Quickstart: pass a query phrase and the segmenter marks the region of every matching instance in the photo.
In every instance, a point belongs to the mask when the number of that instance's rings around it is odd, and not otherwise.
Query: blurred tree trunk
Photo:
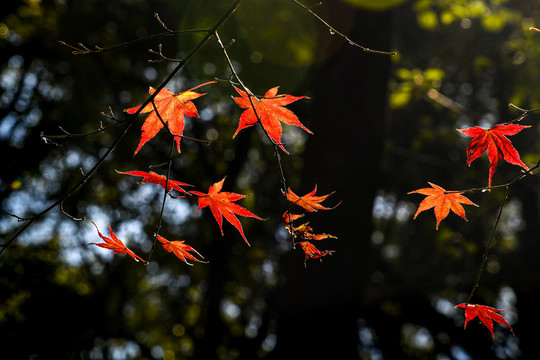
[[[309,219],[317,233],[330,233],[340,238],[316,243],[317,248],[336,250],[333,256],[325,257],[322,264],[315,260],[308,261],[307,270],[303,266],[301,250],[294,251],[285,256],[280,268],[285,282],[276,294],[277,328],[277,343],[273,356],[280,359],[285,355],[291,358],[297,355],[303,358],[333,358],[338,353],[343,360],[358,357],[358,334],[357,321],[361,313],[363,291],[370,277],[369,264],[372,224],[372,205],[377,187],[378,168],[383,144],[383,127],[386,111],[387,83],[390,65],[389,56],[366,53],[334,36],[331,41],[341,47],[320,65],[314,78],[312,112],[303,117],[310,120],[304,123],[316,134],[310,137],[306,149],[302,184],[296,193],[305,194],[318,184],[318,194],[337,192],[324,203],[330,205],[343,201],[335,210],[311,215]],[[338,2],[327,3],[334,9],[328,12],[336,15],[332,22],[339,31],[347,26],[341,21],[354,15],[354,22],[348,36],[352,40],[368,48],[389,50],[391,16],[390,12],[364,12]]]

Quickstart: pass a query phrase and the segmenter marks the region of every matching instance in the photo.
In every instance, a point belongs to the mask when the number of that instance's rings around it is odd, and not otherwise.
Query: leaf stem
[[[495,186],[498,188],[502,187],[506,187],[506,191],[502,202],[489,238],[488,243],[484,251],[480,265],[477,273],[476,278],[470,293],[467,299],[466,303],[470,303],[476,291],[479,286],[480,279],[481,279],[490,250],[493,245],[496,231],[500,222],[503,211],[508,199],[511,187],[518,181],[529,175],[540,166],[540,159],[535,166],[531,168],[526,172],[517,177],[508,183],[503,185]]]

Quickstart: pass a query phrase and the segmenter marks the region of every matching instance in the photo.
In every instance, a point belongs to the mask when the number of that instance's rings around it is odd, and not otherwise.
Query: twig
[[[256,117],[258,123],[262,128],[267,137],[273,145],[274,154],[276,158],[280,176],[280,181],[282,185],[281,193],[285,195],[287,206],[289,232],[292,240],[293,248],[295,248],[295,238],[293,228],[293,223],[290,210],[291,206],[290,202],[286,196],[287,184],[281,161],[281,156],[279,153],[279,147],[281,144],[276,143],[270,136],[262,126],[262,123],[259,115],[253,102],[254,97],[256,101],[260,101],[245,85],[239,77],[229,56],[226,48],[223,44],[216,29],[215,36],[224,54],[226,60],[234,78],[238,81],[238,83],[248,95],[248,99]]]
[[[494,242],[495,234],[499,224],[502,214],[505,205],[508,199],[511,187],[518,181],[529,175],[540,166],[540,159],[535,166],[523,174],[506,184],[498,186],[496,187],[506,187],[505,195],[500,207],[486,247],[483,254],[481,263],[478,270],[474,284],[468,297],[466,303],[470,303],[479,285],[480,280],[486,263],[489,252]]]
[[[371,49],[360,45],[350,39],[344,34],[337,30],[309,8],[297,0],[292,0],[297,4],[312,15],[327,27],[332,35],[338,35],[345,39],[350,45],[360,48],[364,52],[372,53],[384,55],[389,55],[394,56],[398,54],[396,51],[383,51]]]
[[[169,183],[172,160],[173,153],[175,141],[175,135],[167,128],[171,136],[171,140],[170,144],[169,155],[167,165],[167,170],[163,197],[158,224],[155,234],[154,239],[153,245],[149,255],[148,256],[148,263],[155,249],[157,241],[157,236],[160,232],[166,203],[167,195],[169,192]],[[154,101],[151,102],[157,115],[161,122],[166,126],[166,125],[159,112],[156,106]]]

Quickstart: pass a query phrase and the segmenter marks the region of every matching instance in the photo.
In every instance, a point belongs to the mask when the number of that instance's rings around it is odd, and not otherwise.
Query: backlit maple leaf
[[[323,201],[335,192],[326,195],[318,196],[314,196],[317,190],[317,186],[316,184],[314,190],[300,197],[297,195],[289,188],[286,197],[290,202],[303,208],[309,212],[315,212],[319,210],[329,210],[333,209],[339,205],[339,203],[331,208],[325,207],[320,204]]]
[[[306,256],[305,257],[304,264],[306,267],[306,263],[308,259],[315,259],[319,258],[322,263],[322,257],[327,256],[325,255],[330,255],[334,252],[336,251],[332,250],[324,250],[322,251],[317,249],[313,244],[308,241],[305,241],[297,243],[300,244]]]
[[[285,94],[277,95],[278,87],[274,87],[267,91],[263,98],[259,99],[252,96],[250,97],[246,92],[235,87],[236,91],[242,96],[233,98],[233,99],[240,107],[246,109],[241,115],[239,125],[233,137],[233,138],[243,129],[253,126],[260,120],[262,126],[270,138],[285,152],[287,152],[281,143],[282,131],[281,122],[299,127],[311,134],[313,133],[303,125],[295,114],[284,106],[301,99],[306,98],[305,96],[294,96]]]
[[[415,220],[420,212],[433,208],[437,220],[436,229],[438,229],[439,223],[448,215],[450,210],[460,216],[467,221],[464,208],[461,204],[465,204],[469,205],[478,206],[466,197],[461,195],[463,192],[450,192],[446,193],[446,190],[441,187],[431,183],[429,183],[433,188],[424,188],[409,192],[408,194],[417,193],[427,196],[420,204],[414,216]]]
[[[188,265],[193,265],[187,261],[187,259],[203,263],[207,263],[208,262],[196,258],[189,252],[193,252],[201,258],[204,259],[204,257],[200,254],[193,248],[182,241],[170,241],[159,235],[155,238],[161,242],[163,247],[166,251],[171,252]]]
[[[465,321],[464,328],[466,328],[468,322],[476,317],[478,317],[483,324],[489,329],[492,335],[492,338],[494,338],[493,327],[493,321],[495,321],[508,326],[514,335],[514,331],[507,321],[500,315],[497,313],[505,310],[498,309],[483,305],[464,303],[458,305],[456,305],[455,308],[465,308]]]
[[[199,196],[198,200],[199,206],[197,211],[208,206],[217,222],[223,236],[222,222],[223,224],[223,217],[238,230],[247,244],[250,245],[246,238],[241,224],[235,214],[247,217],[252,217],[262,221],[263,219],[244,208],[233,202],[246,197],[246,195],[238,194],[230,192],[221,192],[225,178],[225,176],[222,180],[210,186],[208,194],[196,191],[191,191],[192,194]]]
[[[178,152],[180,152],[180,141],[183,134],[185,121],[184,115],[191,117],[199,117],[196,107],[191,100],[195,99],[206,94],[198,93],[193,90],[217,81],[212,81],[197,86],[183,92],[175,94],[168,89],[164,88],[155,96],[154,100],[155,106],[151,103],[147,104],[139,113],[150,113],[145,120],[142,126],[142,133],[140,141],[135,153],[136,154],[146,142],[153,138],[164,126],[164,122],[175,137]],[[140,106],[124,109],[124,111],[130,114],[134,114],[139,110]],[[150,88],[149,92],[151,96],[155,92],[155,88]],[[159,115],[156,113],[155,108],[157,108]]]
[[[130,256],[137,261],[141,261],[146,263],[146,261],[134,253],[124,245],[124,243],[116,237],[115,233],[112,230],[108,223],[109,229],[109,233],[111,238],[106,237],[101,234],[96,224],[92,222],[96,228],[99,236],[106,242],[102,243],[90,243],[87,245],[96,245],[100,247],[108,249],[113,250],[113,254],[126,254]]]
[[[496,169],[497,164],[503,159],[512,164],[520,166],[527,170],[529,169],[521,160],[519,154],[510,141],[506,136],[514,135],[518,133],[522,130],[529,127],[515,124],[503,124],[494,126],[486,130],[479,127],[457,130],[466,135],[473,137],[467,148],[467,163],[470,167],[471,162],[478,158],[487,150],[489,162],[490,161],[488,186],[491,187],[492,177]]]
[[[186,191],[180,186],[192,186],[192,185],[178,181],[169,179],[168,182],[166,176],[157,174],[156,172],[130,171],[125,172],[117,171],[117,173],[140,177],[144,178],[138,184],[143,184],[148,182],[154,184],[160,185],[164,190],[167,183],[167,191],[171,191],[171,188],[181,192],[186,193]]]

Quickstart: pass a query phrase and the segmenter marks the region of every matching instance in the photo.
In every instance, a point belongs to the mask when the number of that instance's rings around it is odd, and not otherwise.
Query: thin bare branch
[[[303,4],[297,0],[292,0],[301,7],[308,12],[318,20],[325,26],[326,26],[331,34],[340,36],[346,40],[350,45],[360,48],[362,51],[370,53],[385,55],[389,55],[394,56],[398,54],[396,51],[384,51],[371,49],[360,45],[347,37],[347,36],[336,29],[323,19],[317,14],[308,7]]]

